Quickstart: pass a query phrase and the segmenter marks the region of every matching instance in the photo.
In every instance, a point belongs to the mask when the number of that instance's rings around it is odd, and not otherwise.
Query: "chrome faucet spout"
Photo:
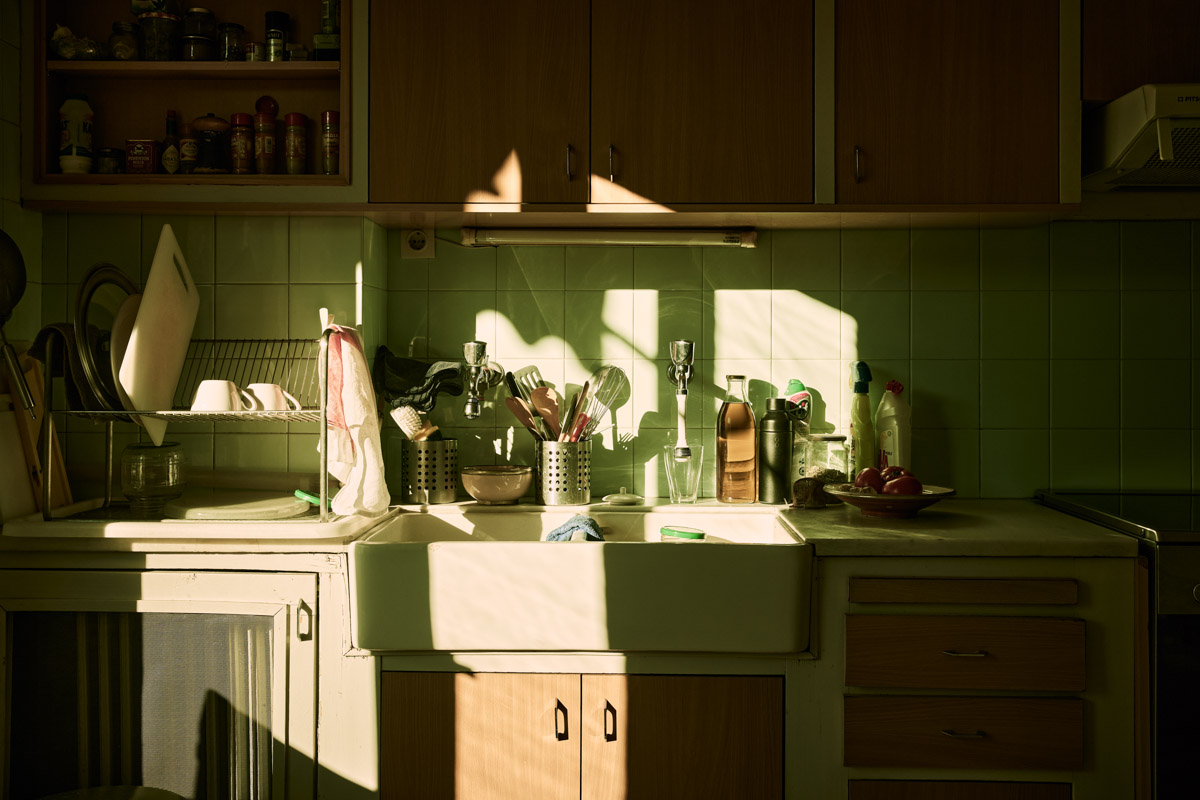
[[[464,343],[464,359],[467,371],[466,378],[467,397],[464,410],[467,419],[477,419],[481,413],[481,403],[484,392],[500,383],[504,378],[504,370],[500,365],[488,361],[486,342],[478,341]]]
[[[668,367],[668,378],[676,387],[676,395],[687,395],[687,384],[693,374],[693,366],[695,343],[690,340],[674,340],[669,343],[669,352],[671,363]]]

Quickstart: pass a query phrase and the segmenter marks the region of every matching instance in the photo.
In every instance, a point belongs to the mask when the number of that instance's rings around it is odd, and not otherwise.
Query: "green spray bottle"
[[[855,361],[850,364],[851,381],[853,394],[850,409],[850,422],[848,478],[851,482],[863,468],[876,466],[877,443],[874,431],[869,396],[869,384],[871,380],[871,371],[864,361]]]

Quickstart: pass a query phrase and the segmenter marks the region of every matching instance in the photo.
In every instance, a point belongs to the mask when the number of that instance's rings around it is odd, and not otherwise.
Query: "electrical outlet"
[[[432,229],[421,228],[423,229],[402,229],[402,236],[401,259],[431,259],[435,257],[435,237]]]

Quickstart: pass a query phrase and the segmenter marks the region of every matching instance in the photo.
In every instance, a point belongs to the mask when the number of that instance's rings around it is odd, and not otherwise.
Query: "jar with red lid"
[[[260,174],[271,174],[275,172],[275,133],[276,119],[274,113],[260,112],[253,116],[255,133],[254,144],[254,152],[256,172]]]
[[[300,113],[290,113],[285,116],[285,166],[288,174],[305,174],[307,163],[307,119],[305,115]]]
[[[251,115],[244,113],[233,113],[231,117],[230,147],[231,155],[231,173],[236,174],[250,174],[254,172],[254,140],[253,121]]]

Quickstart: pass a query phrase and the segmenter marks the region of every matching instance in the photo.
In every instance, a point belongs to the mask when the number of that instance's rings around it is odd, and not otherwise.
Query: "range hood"
[[[1200,84],[1147,84],[1090,112],[1084,119],[1082,188],[1091,191],[1107,191],[1120,188],[1140,189],[1163,188],[1200,188]]]

